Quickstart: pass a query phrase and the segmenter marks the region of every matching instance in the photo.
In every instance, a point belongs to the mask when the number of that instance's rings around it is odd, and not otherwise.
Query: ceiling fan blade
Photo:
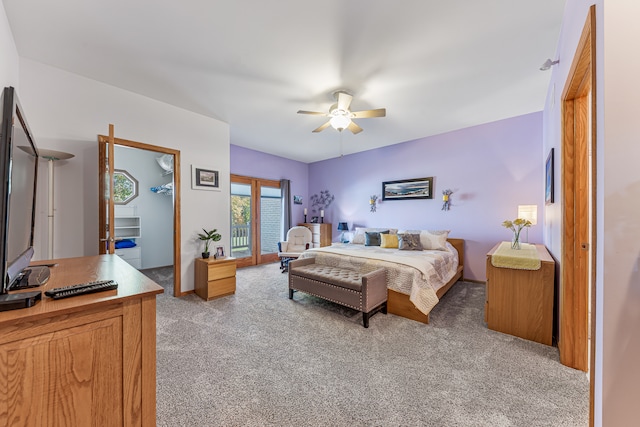
[[[386,109],[384,108],[379,108],[381,109],[367,110],[359,111],[351,113],[351,117],[354,118],[364,118],[385,117],[386,115]]]
[[[338,92],[337,107],[337,109],[345,111],[348,111],[353,97],[345,92]]]
[[[327,122],[312,131],[313,132],[315,133],[320,132],[330,126],[330,121],[327,121]]]
[[[363,129],[356,124],[356,123],[352,121],[348,126],[347,128],[354,134],[356,134],[363,131]]]
[[[329,116],[329,114],[321,112],[317,112],[301,110],[298,110],[297,113],[300,114],[318,115],[325,116]]]

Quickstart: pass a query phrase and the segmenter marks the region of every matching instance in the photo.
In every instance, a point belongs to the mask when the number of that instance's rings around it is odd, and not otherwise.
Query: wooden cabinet
[[[487,254],[486,265],[487,276],[486,291],[485,320],[489,329],[509,334],[548,345],[552,345],[554,286],[554,278],[555,262],[543,245],[535,245],[541,260],[541,267],[537,270],[528,270],[494,267],[490,259],[500,244],[498,244]]]
[[[312,233],[313,238],[312,243],[312,247],[315,248],[329,246],[331,246],[332,242],[332,224],[328,223],[301,223],[300,226],[304,226],[310,229]]]
[[[220,259],[209,258],[207,259],[197,258],[195,266],[195,293],[206,301],[228,295],[234,294],[236,289],[236,259],[231,257]]]
[[[57,259],[58,266],[51,268],[50,280],[40,290],[103,279],[115,279],[119,285],[118,289],[56,300],[43,296],[34,306],[0,313],[0,386],[3,396],[0,400],[0,425],[156,426],[156,295],[163,292],[162,288],[115,255]]]

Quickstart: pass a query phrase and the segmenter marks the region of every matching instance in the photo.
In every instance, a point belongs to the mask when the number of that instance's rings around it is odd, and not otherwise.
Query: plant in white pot
[[[198,239],[204,241],[205,243],[204,251],[202,253],[202,258],[209,258],[210,253],[209,250],[209,244],[214,241],[219,241],[221,238],[221,234],[217,233],[217,229],[213,229],[209,231],[203,228],[203,233],[198,233]]]

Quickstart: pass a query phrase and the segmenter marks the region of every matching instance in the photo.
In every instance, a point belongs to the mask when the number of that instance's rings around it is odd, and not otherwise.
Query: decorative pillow
[[[381,240],[380,248],[392,248],[397,249],[399,244],[398,238],[398,234],[380,234]]]
[[[404,233],[398,235],[399,241],[398,250],[411,250],[422,251],[423,249],[420,240],[420,234]]]
[[[389,230],[385,230],[380,232],[374,231],[369,231],[365,232],[365,246],[380,246],[381,240],[381,235],[389,234]]]
[[[351,242],[353,244],[365,244],[365,233],[368,232],[375,231],[379,232],[383,231],[387,231],[391,234],[396,234],[398,229],[388,228],[372,228],[356,227]]]
[[[437,250],[446,251],[447,249],[446,245],[449,232],[449,230],[422,230],[420,233],[420,240],[422,245],[424,249],[429,250]]]

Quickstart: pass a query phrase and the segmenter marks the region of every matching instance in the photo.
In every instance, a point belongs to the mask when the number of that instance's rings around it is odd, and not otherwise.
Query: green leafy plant
[[[221,234],[217,233],[217,229],[215,229],[208,231],[203,228],[203,233],[198,233],[198,237],[200,241],[201,240],[205,242],[205,246],[204,251],[205,253],[209,253],[209,246],[211,242],[215,241],[219,241],[221,238]]]

